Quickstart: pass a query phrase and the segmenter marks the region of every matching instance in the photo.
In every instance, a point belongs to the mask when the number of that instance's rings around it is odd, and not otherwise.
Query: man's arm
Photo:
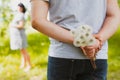
[[[103,41],[103,42],[110,38],[116,31],[118,27],[120,20],[120,12],[117,0],[107,0],[107,13],[106,18],[101,29],[98,34],[94,35],[99,39]]]
[[[85,53],[86,51],[86,55],[89,57],[94,57],[94,54],[96,54],[100,49],[102,45],[102,43],[110,38],[116,31],[118,27],[120,20],[120,14],[119,7],[117,1],[118,0],[107,0],[107,12],[105,20],[101,29],[98,33],[94,35],[96,37],[97,43],[95,45],[89,46],[82,48]],[[97,50],[95,51],[96,53],[94,53],[94,50],[95,49]],[[98,46],[98,42],[99,40],[99,44]]]
[[[47,18],[48,11],[49,7],[49,4],[48,3],[43,1],[44,0],[31,0],[31,10],[32,8],[31,13],[32,23],[32,27],[39,31],[40,32],[41,32],[46,35],[60,41],[72,44],[73,42],[73,37],[71,33],[69,32],[71,31],[68,31],[53,23],[48,21]]]

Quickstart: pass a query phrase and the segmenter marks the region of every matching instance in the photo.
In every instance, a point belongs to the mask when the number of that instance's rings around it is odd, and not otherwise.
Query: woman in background
[[[14,18],[10,24],[10,48],[13,50],[18,50],[19,49],[21,53],[22,57],[21,55],[21,64],[20,68],[25,68],[25,71],[27,71],[31,68],[30,57],[28,54],[27,50],[25,49],[27,46],[27,41],[25,31],[24,24],[25,26],[25,21],[24,17],[26,10],[25,6],[21,3],[19,3],[18,6],[17,10],[17,14],[15,14]]]

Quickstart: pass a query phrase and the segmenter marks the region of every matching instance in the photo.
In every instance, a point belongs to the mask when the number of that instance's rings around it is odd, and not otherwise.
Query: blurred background
[[[29,0],[0,0],[0,80],[46,80],[47,62],[48,52],[48,48],[50,43],[47,36],[44,35],[39,32],[38,32],[31,27],[30,18],[30,4]],[[30,55],[31,60],[32,64],[32,67],[30,71],[28,72],[24,72],[24,70],[20,69],[19,70],[20,60],[20,56],[21,56],[19,51],[17,50],[14,51],[10,49],[9,30],[9,24],[13,18],[13,16],[17,8],[18,7],[16,7],[19,2],[21,2],[26,6],[27,10],[27,11],[25,15],[26,22],[25,26],[27,37],[28,45],[27,49]],[[120,26],[117,31],[111,39],[109,39],[109,53],[108,67],[109,65],[108,74],[108,80],[120,80],[120,62],[119,64],[120,57],[120,53],[119,49],[120,43]],[[118,0],[119,5],[120,4],[120,0]]]

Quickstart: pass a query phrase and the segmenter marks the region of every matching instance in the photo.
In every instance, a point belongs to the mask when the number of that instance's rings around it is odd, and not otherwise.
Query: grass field
[[[119,77],[120,71],[120,62],[119,64],[120,58],[120,50],[119,52],[120,48],[120,35],[119,37],[120,33],[120,26],[118,30],[115,34],[116,35],[113,35],[109,41],[109,54],[108,52],[109,56],[108,63],[109,63],[108,76],[108,80],[120,80],[120,75]]]
[[[23,71],[25,70],[19,69],[20,61],[20,56],[21,56],[19,51],[14,51],[10,50],[9,45],[9,39],[7,39],[3,40],[1,44],[3,46],[0,46],[0,80],[46,80],[46,73],[47,59],[47,55],[48,51],[49,41],[47,37],[41,34],[34,32],[36,33],[29,34],[28,37],[28,43],[29,45],[27,49],[30,55],[32,64],[32,69],[27,73]],[[4,46],[3,44],[4,42]]]

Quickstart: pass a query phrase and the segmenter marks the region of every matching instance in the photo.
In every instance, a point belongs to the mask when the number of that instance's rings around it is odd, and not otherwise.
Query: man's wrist
[[[99,41],[99,45],[100,44],[98,49],[100,50],[102,48],[103,42],[102,38],[100,37],[94,37]]]

